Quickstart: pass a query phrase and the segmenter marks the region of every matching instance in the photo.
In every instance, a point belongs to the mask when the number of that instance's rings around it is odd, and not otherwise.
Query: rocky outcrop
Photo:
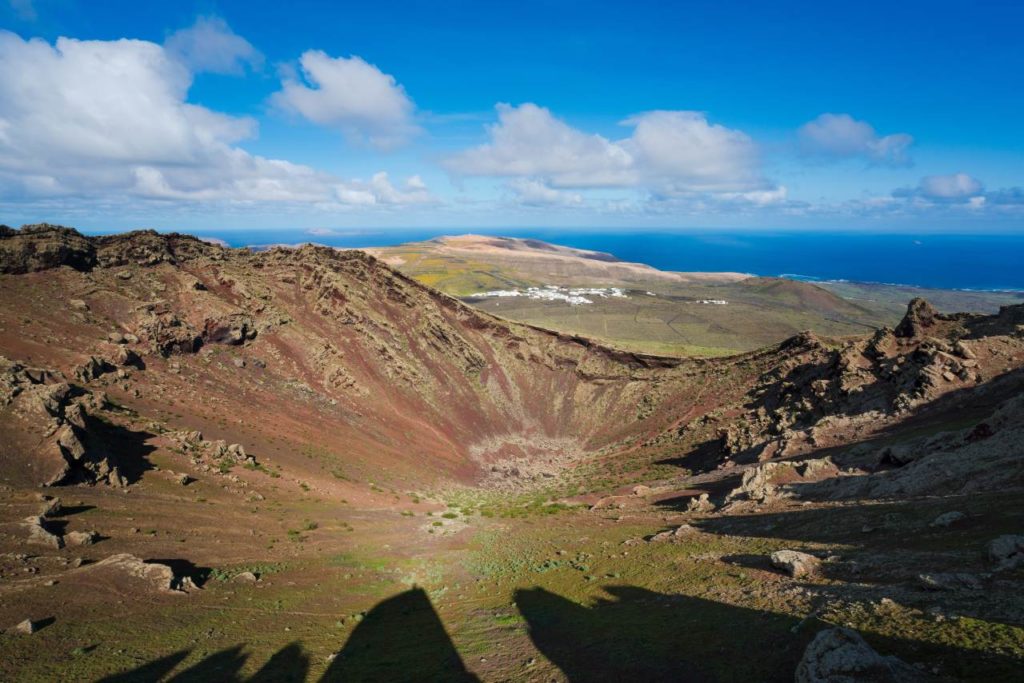
[[[945,319],[932,305],[922,298],[914,298],[909,302],[908,309],[904,317],[894,330],[895,337],[909,338],[925,336],[935,325],[938,320]]]
[[[46,224],[25,225],[18,231],[0,231],[0,273],[11,274],[20,274],[41,271],[66,266],[83,271],[91,270],[96,264],[96,250],[94,244],[87,238],[71,228]]]
[[[969,314],[941,315],[924,300],[914,299],[897,331],[882,329],[869,338],[828,344],[810,334],[798,335],[775,347],[766,372],[760,376],[734,417],[718,430],[718,447],[727,462],[747,463],[798,455],[820,448],[849,442],[857,433],[871,431],[888,422],[894,422],[921,407],[957,390],[976,390],[990,373],[1006,373],[1008,364],[998,359],[1019,357],[1024,351],[1018,318],[1024,319],[1024,306],[1004,307],[997,317]],[[679,434],[708,433],[707,417],[702,417],[684,426]]]
[[[53,485],[102,482],[122,487],[127,483],[107,445],[97,431],[90,411],[100,412],[105,408],[104,396],[58,380],[57,374],[50,371],[29,369],[0,357],[0,407],[9,403],[14,414],[21,422],[21,430],[37,435],[38,443],[33,465],[40,478],[38,485]]]
[[[191,354],[197,352],[202,346],[202,338],[196,329],[176,314],[171,312],[156,313],[151,311],[137,325],[136,332],[141,341],[148,344],[153,352],[165,358],[174,355]]]
[[[49,529],[45,520],[42,516],[33,516],[25,519],[24,523],[28,530],[28,543],[45,546],[55,549],[59,549],[64,547],[64,540],[62,536]]]
[[[102,376],[102,375],[116,371],[116,366],[105,359],[94,356],[90,356],[86,362],[75,368],[74,373],[76,379],[83,383],[87,383]]]
[[[824,476],[834,476],[839,472],[830,459],[824,458],[797,462],[767,462],[749,467],[743,471],[740,485],[731,491],[726,498],[727,502],[747,500],[762,503],[766,503],[793,495],[790,485],[798,482],[815,481]]]
[[[845,628],[833,628],[819,632],[806,649],[797,667],[795,678],[796,683],[916,683],[935,679],[895,657],[881,655],[868,645],[858,632]]]
[[[790,494],[809,499],[889,499],[923,495],[964,494],[987,491],[1024,489],[1024,454],[1019,446],[1024,440],[1024,394],[1005,400],[992,415],[973,427],[912,439],[877,450],[867,449],[859,458],[860,464],[859,475],[828,478],[817,482],[791,482],[785,488]],[[960,513],[952,512],[935,519],[933,526],[948,526],[964,516]]]
[[[147,562],[134,555],[124,553],[111,556],[94,564],[82,568],[77,571],[93,574],[113,573],[120,576],[129,581],[138,581],[143,585],[161,592],[170,593],[185,593],[197,587],[191,576],[176,573],[171,566],[158,562]]]
[[[216,318],[209,318],[204,322],[202,338],[206,343],[219,343],[231,345],[240,345],[247,341],[254,339],[258,334],[252,317],[244,314],[232,314]]]

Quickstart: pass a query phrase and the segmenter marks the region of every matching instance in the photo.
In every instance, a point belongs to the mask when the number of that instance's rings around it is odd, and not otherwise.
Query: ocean
[[[938,235],[737,231],[728,232],[592,230],[574,229],[513,229],[472,231],[485,234],[532,238],[577,248],[608,252],[621,259],[649,264],[659,269],[681,271],[734,271],[766,276],[783,276],[811,281],[836,280],[898,284],[945,289],[984,290],[1024,290],[1024,235]],[[460,229],[384,229],[321,231],[287,230],[243,230],[195,231],[199,236],[220,238],[232,246],[249,246],[309,241],[339,247],[385,246],[428,239],[441,235],[468,232]]]

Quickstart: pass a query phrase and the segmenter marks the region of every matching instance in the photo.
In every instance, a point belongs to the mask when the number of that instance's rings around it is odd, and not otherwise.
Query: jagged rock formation
[[[1006,307],[995,317],[969,314],[939,315],[924,300],[914,299],[897,330],[880,329],[873,337],[838,344],[825,342],[806,332],[778,346],[777,359],[757,382],[741,412],[720,430],[721,446],[727,458],[741,463],[795,455],[817,448],[855,440],[858,433],[903,416],[956,390],[973,390],[990,377],[1006,371],[1005,359],[1018,367],[1024,347],[1021,323],[1024,318],[1024,306]],[[695,432],[707,423],[697,421],[686,427]]]
[[[97,429],[91,413],[102,412],[106,404],[106,397],[61,380],[60,374],[50,370],[28,368],[0,356],[0,424],[14,423],[10,428],[24,437],[32,437],[33,444],[27,453],[23,451],[4,453],[5,458],[25,464],[38,485],[57,485],[81,482],[102,482],[121,487],[127,483]],[[84,371],[81,367],[75,373],[77,377],[90,379],[103,373],[96,369],[105,365],[91,357]],[[18,444],[12,440],[9,445],[13,450]]]
[[[65,266],[84,271],[90,270],[97,262],[95,244],[73,229],[45,224],[23,226],[19,231],[8,230],[0,233],[0,273],[19,274],[40,271]]]

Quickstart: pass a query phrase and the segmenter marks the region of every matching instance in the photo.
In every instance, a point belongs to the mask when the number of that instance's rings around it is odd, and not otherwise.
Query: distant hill
[[[531,286],[551,284],[573,286],[600,284],[606,286],[637,286],[652,283],[677,283],[696,282],[719,283],[740,281],[749,275],[738,273],[678,273],[659,270],[647,265],[622,261],[610,254],[555,245],[538,240],[474,235],[440,237],[429,241],[365,250],[420,281],[457,296],[471,295],[483,291],[511,286]]]

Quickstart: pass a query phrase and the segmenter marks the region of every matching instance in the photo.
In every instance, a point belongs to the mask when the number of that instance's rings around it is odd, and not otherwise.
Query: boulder
[[[39,622],[29,619],[25,619],[13,628],[14,631],[21,634],[30,635],[36,632],[40,626]]]
[[[76,368],[74,372],[76,378],[82,382],[87,383],[102,376],[104,374],[116,371],[116,367],[106,360],[95,356],[90,356],[86,362]]]
[[[819,559],[806,553],[792,550],[781,550],[771,553],[770,558],[772,565],[784,571],[794,578],[812,576],[817,573],[820,563]]]
[[[968,344],[961,339],[954,344],[954,352],[961,358],[969,360],[975,360],[977,357],[976,353],[972,350]]]
[[[67,545],[72,546],[91,545],[99,540],[99,535],[94,531],[83,531],[79,532],[70,532],[65,535],[64,539]]]
[[[990,560],[994,562],[999,570],[1015,568],[1024,564],[1024,535],[1003,535],[993,540],[988,544],[987,549]]]
[[[860,634],[847,628],[831,628],[818,633],[806,649],[796,669],[795,683],[914,683],[931,679],[931,677],[899,659],[891,656],[882,656],[867,644]]]
[[[918,575],[919,584],[927,590],[940,591],[975,590],[981,590],[983,586],[981,581],[977,576],[967,573],[927,573]]]
[[[929,526],[939,528],[943,528],[948,527],[957,522],[965,518],[964,513],[957,511],[949,511],[938,516],[931,522]]]
[[[119,346],[112,355],[112,360],[117,366],[124,367],[134,367],[138,369],[144,369],[144,364],[140,356],[134,351],[123,346]]]
[[[686,512],[697,513],[702,513],[713,512],[716,508],[715,504],[710,499],[709,494],[703,493],[698,497],[691,499],[686,508]]]
[[[674,540],[680,538],[697,531],[694,527],[688,524],[684,524],[673,530],[667,530],[654,535],[648,540],[651,542],[662,542]]]

